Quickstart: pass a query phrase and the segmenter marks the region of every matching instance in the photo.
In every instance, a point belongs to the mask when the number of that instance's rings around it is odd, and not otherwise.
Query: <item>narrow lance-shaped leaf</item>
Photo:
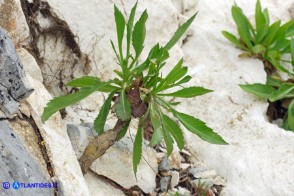
[[[127,27],[127,52],[126,56],[127,58],[129,57],[129,53],[131,41],[131,37],[133,29],[133,24],[136,10],[137,4],[137,2],[136,2],[132,9],[128,20]]]
[[[137,133],[134,141],[133,156],[133,168],[135,176],[136,178],[137,168],[139,164],[141,159],[142,149],[142,128],[140,127],[138,127]]]
[[[64,108],[74,104],[82,100],[94,92],[95,92],[96,89],[94,88],[82,88],[79,92],[67,95],[54,98],[48,102],[46,107],[44,109],[43,113],[41,117],[42,121],[44,122],[49,119],[50,115],[51,116],[58,111]]]
[[[247,47],[252,48],[251,38],[250,31],[250,24],[248,20],[239,7],[235,5],[236,6],[233,6],[231,10],[233,18],[237,26],[238,30],[238,32],[242,40],[246,43]]]
[[[195,14],[182,25],[179,27],[169,42],[164,46],[165,50],[168,50],[172,48],[182,36],[186,31],[191,24],[194,20],[197,14],[197,13]]]
[[[117,33],[118,45],[121,59],[123,59],[122,52],[122,44],[124,33],[125,25],[125,21],[124,17],[120,11],[116,6],[115,4],[114,6],[114,13],[116,25]]]
[[[131,115],[131,110],[130,103],[126,96],[124,89],[120,94],[119,102],[117,104],[115,108],[116,109],[116,113],[119,119],[123,120],[124,121],[130,119]]]
[[[269,98],[270,101],[272,102],[285,98],[294,97],[294,93],[293,92],[294,88],[294,84],[289,84],[285,83],[283,84],[282,84],[278,90],[273,92],[272,93]]]
[[[271,94],[275,89],[272,87],[267,85],[256,83],[257,84],[245,85],[239,85],[243,90],[249,93],[251,93],[259,97],[268,99],[271,95]]]
[[[172,93],[164,94],[157,94],[160,96],[169,96],[185,98],[189,98],[197,96],[203,95],[207,93],[212,92],[212,90],[206,89],[202,87],[201,87],[191,86],[193,87],[184,88],[178,91]]]
[[[294,72],[294,40],[292,37],[291,42],[291,52],[292,64],[292,68]]]
[[[111,92],[119,88],[117,87],[112,85],[113,81],[111,80],[106,82],[100,81],[100,79],[95,77],[89,76],[83,76],[83,77],[75,79],[66,84],[67,86],[83,88],[95,88],[95,91],[106,92]]]
[[[249,51],[234,35],[226,31],[222,31],[223,36],[228,39],[228,40],[234,44],[239,48],[244,50]]]
[[[292,100],[288,108],[288,115],[287,120],[288,126],[292,132],[293,130],[294,132],[294,101]]]
[[[155,110],[154,104],[151,104],[150,112],[150,116],[151,122],[153,129],[154,133],[153,133],[151,141],[149,145],[152,146],[153,146],[159,143],[163,137],[162,130],[162,125],[160,120],[160,116],[156,109]]]
[[[83,76],[83,77],[75,79],[71,81],[66,84],[67,86],[78,87],[93,87],[97,85],[100,85],[101,84],[101,80],[99,78],[90,76]]]
[[[163,114],[163,121],[164,125],[169,132],[170,132],[177,143],[178,146],[180,150],[182,150],[184,146],[184,138],[183,133],[181,129],[178,124],[169,117],[167,115]]]
[[[131,121],[130,119],[127,123],[119,133],[117,137],[117,141],[118,141],[124,137],[129,127],[129,125]]]
[[[104,128],[107,117],[111,106],[111,102],[115,91],[109,94],[109,95],[102,106],[97,117],[94,121],[94,128],[98,134],[99,135],[104,132]]]
[[[263,24],[265,24],[266,20],[266,18],[264,17],[260,3],[260,2],[261,1],[257,0],[256,5],[255,16],[256,28],[257,32],[258,32]]]
[[[137,58],[141,52],[143,48],[144,40],[145,42],[146,28],[145,23],[146,23],[148,16],[146,9],[142,14],[140,18],[136,24],[135,24],[133,32],[132,41],[132,42],[136,55]]]
[[[217,133],[213,132],[213,130],[205,125],[205,123],[200,120],[186,114],[174,111],[174,114],[187,129],[188,130],[193,133],[199,136],[203,140],[213,144],[227,144],[227,142],[220,137]]]

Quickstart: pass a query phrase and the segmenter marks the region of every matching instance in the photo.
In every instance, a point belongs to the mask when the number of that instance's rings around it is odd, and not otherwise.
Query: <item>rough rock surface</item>
[[[1,183],[1,195],[22,195],[26,196],[33,195],[54,195],[54,189],[50,188],[38,189],[39,188],[31,189],[21,188],[15,191],[12,187],[12,183],[16,181],[20,183],[53,183],[49,175],[40,166],[32,156],[26,149],[27,148],[14,130],[10,126],[8,121],[0,121],[0,125],[1,129],[0,134],[0,170],[1,182],[10,182],[10,189],[4,190]]]
[[[8,116],[14,114],[18,109],[18,101],[22,100],[26,98],[33,92],[33,88],[30,85],[25,77],[25,73],[24,72],[22,63],[21,63],[12,41],[4,29],[0,28],[0,79],[1,77],[0,84],[0,109]]]
[[[148,9],[149,17],[147,28],[147,37],[144,56],[151,47],[157,42],[164,43],[171,37],[178,26],[189,16],[199,11],[196,19],[183,42],[171,50],[168,70],[183,54],[190,73],[195,77],[189,84],[204,86],[215,91],[198,99],[182,100],[184,104],[177,109],[185,111],[189,108],[189,113],[198,117],[203,120],[231,144],[227,146],[217,146],[206,143],[186,131],[186,136],[188,147],[195,157],[192,161],[213,169],[226,179],[226,186],[222,194],[228,196],[241,195],[292,195],[294,191],[293,185],[294,139],[293,133],[287,132],[268,122],[265,115],[267,106],[266,102],[244,92],[239,88],[238,84],[261,82],[265,82],[266,76],[261,62],[257,60],[237,58],[241,51],[235,48],[220,34],[222,30],[237,32],[231,16],[230,9],[235,1],[189,0],[175,0],[149,1],[144,0],[139,1],[137,18],[144,9]],[[56,11],[52,23],[41,14],[39,9],[34,13],[38,20],[41,28],[45,32],[61,20],[55,20],[57,16],[68,24],[67,28],[71,31],[82,53],[89,56],[88,65],[85,58],[77,59],[75,55],[70,56],[71,48],[65,45],[64,40],[55,38],[52,33],[47,36],[41,35],[39,41],[40,57],[45,57],[45,69],[41,67],[47,88],[52,92],[62,89],[62,85],[74,75],[73,70],[65,70],[67,64],[75,64],[74,69],[80,70],[87,67],[91,75],[95,75],[107,80],[113,77],[113,68],[117,68],[114,55],[108,39],[116,40],[113,12],[113,2],[105,0],[72,1],[68,4],[58,0],[49,0],[50,6]],[[31,72],[33,78],[28,77],[36,90],[28,100],[32,108],[33,115],[47,144],[47,148],[58,178],[61,182],[65,195],[88,195],[97,187],[95,175],[87,175],[85,179],[89,185],[90,193],[80,170],[65,129],[64,122],[78,123],[85,121],[94,120],[103,99],[102,95],[95,94],[85,101],[70,109],[66,120],[62,121],[59,115],[54,115],[44,126],[40,121],[40,116],[46,103],[51,97],[43,85],[37,72]],[[130,186],[134,184],[131,162],[131,154],[124,154],[118,147],[114,146],[106,154],[93,164],[92,169],[103,175],[107,176],[124,186]],[[16,44],[26,39],[29,32],[18,1],[10,0],[0,1],[0,12],[6,16],[0,19],[0,25],[8,30]],[[290,19],[289,9],[294,1],[291,0],[261,0],[262,6],[268,8],[272,20],[282,19],[284,22]],[[253,21],[255,0],[237,2],[249,17]],[[123,1],[115,0],[117,5],[128,13],[134,1]],[[5,106],[12,113],[18,110],[16,102]],[[105,196],[115,192],[111,188],[101,191]],[[0,90],[11,97],[7,89],[0,86]],[[151,178],[144,183],[149,185],[154,182]],[[58,63],[63,63],[63,68],[59,71]],[[14,5],[14,9],[7,9],[7,5]],[[57,78],[62,80],[51,82]],[[131,181],[128,185],[124,180]],[[0,112],[0,118],[5,115]],[[2,101],[2,105],[8,103]],[[118,159],[122,161],[117,163]]]

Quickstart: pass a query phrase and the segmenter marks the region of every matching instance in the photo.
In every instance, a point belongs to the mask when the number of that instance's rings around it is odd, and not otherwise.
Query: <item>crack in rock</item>
[[[74,35],[65,21],[59,18],[59,17],[50,6],[48,2],[40,0],[34,0],[30,2],[27,0],[21,0],[21,5],[30,29],[30,35],[31,39],[30,46],[26,49],[32,53],[41,69],[44,80],[44,84],[47,89],[48,90],[55,95],[59,95],[71,92],[73,89],[64,85],[78,75],[88,74],[90,61],[87,55],[82,53],[78,43],[78,38]]]

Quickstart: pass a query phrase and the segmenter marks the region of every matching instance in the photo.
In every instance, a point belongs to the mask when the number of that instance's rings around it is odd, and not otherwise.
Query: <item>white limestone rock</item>
[[[73,150],[70,141],[66,132],[66,129],[59,114],[54,115],[44,124],[41,122],[40,117],[46,104],[52,97],[45,88],[43,84],[36,80],[28,76],[29,81],[33,86],[35,90],[32,94],[27,100],[31,108],[31,113],[39,129],[46,144],[46,147],[48,151],[48,155],[52,163],[56,176],[60,183],[63,190],[64,195],[78,195],[80,196],[89,195],[87,185],[81,171],[80,167]]]
[[[207,95],[186,101],[178,109],[185,112],[189,107],[189,114],[198,117],[203,120],[226,140],[231,145],[223,146],[213,145],[202,141],[191,133],[186,132],[187,146],[198,161],[203,163],[208,167],[214,169],[227,180],[227,185],[223,190],[223,195],[229,196],[240,195],[292,195],[294,191],[293,173],[294,151],[294,134],[279,128],[275,125],[269,123],[266,117],[267,102],[241,90],[238,84],[254,83],[256,82],[265,83],[266,77],[262,64],[259,60],[237,58],[242,51],[237,49],[222,36],[220,32],[226,30],[235,33],[236,27],[233,21],[230,10],[235,1],[220,1],[204,0],[198,2],[197,7],[200,11],[195,22],[195,33],[183,47],[186,63],[194,77],[190,84],[204,86],[215,91]],[[268,7],[271,18],[276,19],[281,17],[286,21],[290,19],[286,9],[281,8],[285,5],[289,5],[291,1],[279,1],[270,0],[261,2],[263,7]],[[237,1],[249,18],[253,19],[256,0]],[[281,7],[275,5],[283,3]]]
[[[143,147],[143,151],[142,153],[148,163],[148,165],[142,157],[142,159],[138,167],[137,174],[137,182],[133,172],[132,153],[133,145],[132,141],[130,137],[126,135],[124,138],[117,142],[111,147],[110,147],[102,157],[93,162],[91,168],[96,174],[103,175],[113,180],[125,188],[129,188],[133,186],[137,185],[146,193],[150,193],[154,191],[156,186],[155,180],[158,166],[155,151],[149,147],[145,145]]]

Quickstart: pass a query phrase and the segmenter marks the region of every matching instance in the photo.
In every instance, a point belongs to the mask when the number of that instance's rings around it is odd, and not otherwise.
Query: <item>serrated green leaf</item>
[[[163,138],[162,132],[161,129],[158,129],[154,130],[154,131],[152,135],[151,142],[150,140],[149,146],[153,147],[154,146],[160,143],[160,142]]]
[[[294,84],[283,83],[278,90],[275,91],[271,93],[271,96],[269,98],[270,101],[272,102],[285,98],[294,97],[294,95],[292,91],[294,90]]]
[[[143,46],[145,39],[146,32],[146,28],[145,24],[148,17],[147,11],[145,10],[140,17],[137,23],[135,24],[133,32],[132,41],[133,47],[135,51],[137,57],[138,56],[139,56],[143,48]]]
[[[129,57],[129,53],[131,41],[131,37],[133,30],[133,24],[136,11],[137,4],[137,0],[136,2],[132,9],[131,8],[131,12],[128,20],[127,27],[127,55],[126,53],[127,58]]]
[[[182,36],[186,31],[191,24],[194,20],[197,14],[197,13],[195,14],[190,18],[185,23],[179,27],[171,39],[164,47],[164,49],[168,51],[168,50],[172,48]]]
[[[126,96],[124,89],[120,94],[119,101],[117,104],[115,108],[116,113],[119,119],[123,120],[124,121],[128,120],[129,118],[130,120],[131,114],[131,108],[130,103]]]
[[[82,100],[91,94],[96,91],[96,88],[82,88],[79,92],[63,96],[53,98],[48,102],[46,107],[44,109],[43,113],[41,117],[42,121],[44,122],[49,119],[50,115],[51,116],[58,111],[64,108],[74,104]]]
[[[114,13],[116,25],[117,33],[117,37],[119,50],[121,59],[123,58],[122,55],[122,43],[124,34],[125,24],[125,19],[123,15],[120,11],[116,6],[115,4],[114,7]]]
[[[272,91],[273,93],[275,89],[272,87],[267,85],[256,83],[257,84],[243,85],[239,85],[243,90],[247,92],[255,95],[259,97],[268,99],[271,95]]]
[[[231,10],[233,18],[237,26],[238,32],[242,40],[244,41],[248,48],[252,48],[251,38],[250,31],[250,25],[251,25],[249,21],[243,13],[242,9],[235,5],[234,7],[233,5]]]
[[[67,86],[76,87],[93,87],[101,84],[101,80],[99,78],[90,76],[83,76],[83,77],[75,79],[71,81],[66,84]]]
[[[165,143],[167,152],[167,157],[170,156],[171,152],[172,154],[173,148],[173,141],[174,143],[172,136],[171,138],[170,132],[165,128],[167,127],[163,126],[162,133]],[[162,121],[162,118],[161,119]]]
[[[234,44],[239,48],[244,50],[248,50],[234,35],[226,31],[222,31],[223,36],[228,39],[228,40]]]
[[[288,108],[288,112],[287,121],[288,126],[292,132],[293,130],[294,132],[294,101],[292,100]]]
[[[98,135],[102,134],[104,132],[104,128],[107,117],[111,106],[111,102],[114,95],[115,91],[109,94],[109,95],[102,106],[100,110],[98,115],[94,121],[94,128]]]
[[[129,125],[131,121],[130,119],[127,123],[119,133],[116,140],[118,141],[124,137],[129,127]]]
[[[164,94],[157,94],[160,96],[169,96],[185,98],[189,98],[197,96],[203,95],[207,93],[212,92],[212,90],[206,89],[202,87],[201,87],[191,86],[193,87],[184,88],[178,91],[172,93]]]
[[[175,117],[179,119],[182,124],[187,128],[187,130],[199,136],[203,140],[213,144],[218,144],[223,145],[228,143],[220,137],[217,133],[213,132],[213,130],[207,126],[206,125],[204,122],[198,119],[193,117],[186,114],[175,111],[174,112]]]
[[[137,133],[134,141],[133,156],[133,168],[135,176],[136,178],[137,168],[139,164],[141,159],[142,149],[142,128],[138,127]]]
[[[106,92],[111,92],[119,88],[110,84],[114,81],[112,80],[106,82],[102,81],[99,80],[99,78],[88,76],[83,76],[83,77],[76,79],[73,80],[68,83],[67,82],[67,86],[83,88],[94,88],[97,90],[95,91]]]
[[[182,150],[184,146],[184,138],[183,133],[181,129],[178,124],[171,119],[171,118],[164,114],[163,115],[163,122],[166,129],[173,137],[177,143],[178,146],[180,150]]]

